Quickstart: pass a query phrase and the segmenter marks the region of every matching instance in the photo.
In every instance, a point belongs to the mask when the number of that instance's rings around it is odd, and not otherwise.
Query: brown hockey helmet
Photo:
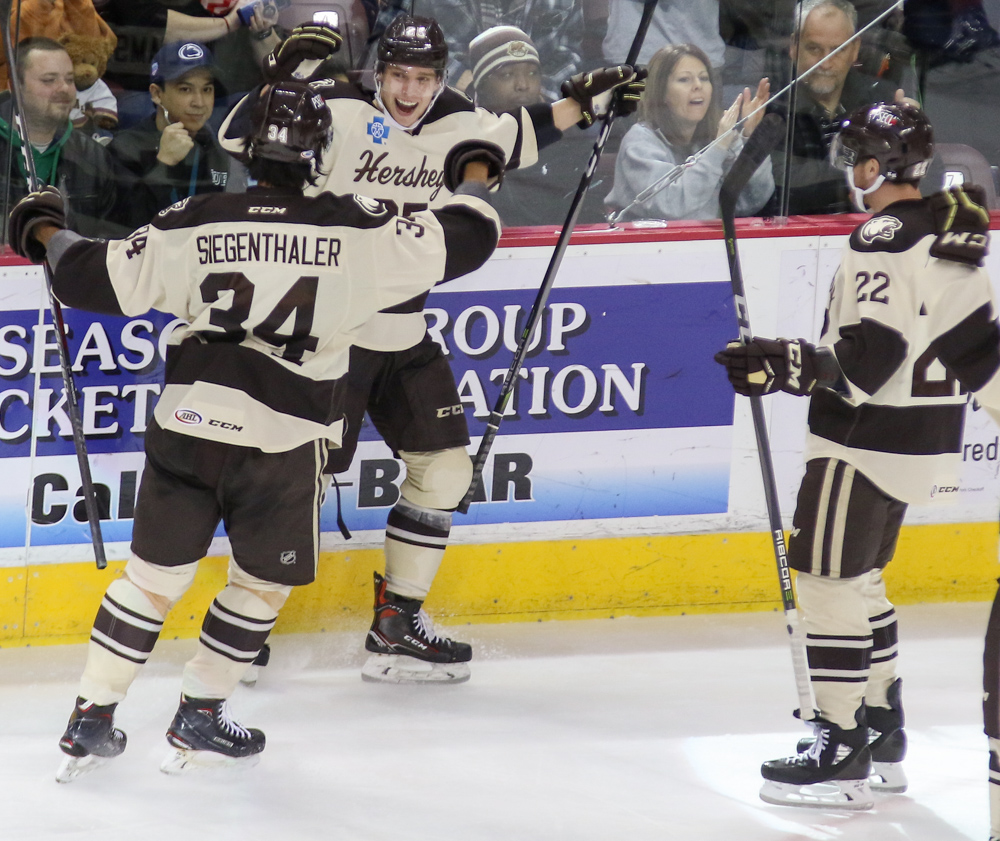
[[[448,47],[444,34],[436,20],[430,18],[403,14],[396,17],[389,25],[381,37],[378,46],[378,71],[382,72],[385,64],[397,64],[432,68],[442,75],[447,65],[448,57]]]
[[[249,159],[264,158],[285,163],[310,163],[317,168],[332,136],[332,120],[330,111],[321,95],[306,83],[287,81],[274,84],[254,105],[251,115],[251,132],[247,146]]]
[[[881,173],[889,183],[916,182],[925,175],[934,152],[933,128],[922,110],[912,105],[903,103],[877,103],[859,108],[843,121],[830,150],[830,161],[833,166],[845,171],[866,158],[875,158],[879,164]]]

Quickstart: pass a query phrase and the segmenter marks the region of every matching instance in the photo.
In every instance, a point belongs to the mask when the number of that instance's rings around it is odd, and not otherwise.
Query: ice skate
[[[257,764],[265,745],[265,734],[257,729],[245,728],[232,718],[226,701],[221,699],[199,699],[182,696],[180,706],[166,734],[167,740],[174,749],[164,760],[159,770],[168,774],[180,774],[198,770],[225,767],[250,767]]]
[[[371,654],[362,669],[362,678],[367,681],[399,683],[457,683],[467,681],[470,676],[468,662],[472,655],[471,645],[439,636],[427,614],[422,610],[420,601],[387,593],[385,579],[375,572],[375,617],[364,646]]]
[[[269,644],[265,643],[252,663],[248,668],[240,680],[241,684],[250,688],[254,687],[259,679],[261,670],[269,664],[270,648]]]
[[[875,805],[869,782],[871,771],[871,752],[868,745],[867,732],[861,712],[859,726],[851,730],[845,730],[821,718],[814,719],[815,736],[809,748],[791,757],[768,761],[762,764],[761,773],[765,780],[760,792],[761,799],[770,804],[820,808],[863,810]]]
[[[884,793],[901,793],[906,791],[908,783],[902,763],[906,753],[907,743],[904,725],[905,719],[901,703],[901,679],[897,678],[890,687],[886,695],[891,707],[866,707],[869,744],[872,756],[872,770],[869,782],[873,791]],[[800,739],[797,748],[800,752],[808,750],[816,738],[811,736]]]
[[[99,706],[78,697],[65,732],[59,742],[60,749],[67,754],[56,774],[56,781],[62,783],[70,782],[93,770],[124,751],[127,740],[126,734],[114,726],[113,717],[117,704]]]

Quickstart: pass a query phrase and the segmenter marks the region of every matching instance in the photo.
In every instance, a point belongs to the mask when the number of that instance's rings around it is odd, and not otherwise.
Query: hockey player
[[[451,369],[439,346],[426,333],[422,295],[373,317],[355,338],[351,354],[346,432],[343,447],[331,458],[330,472],[342,472],[350,466],[365,411],[382,437],[407,466],[399,500],[389,513],[385,542],[385,576],[375,574],[375,616],[365,644],[371,655],[361,671],[365,679],[390,682],[467,681],[472,648],[438,634],[422,607],[442,560],[450,532],[453,512],[472,480],[468,429]],[[453,145],[468,140],[494,142],[505,151],[509,168],[535,163],[538,146],[554,142],[573,124],[590,125],[611,106],[626,114],[636,109],[645,73],[624,65],[574,76],[563,85],[564,99],[499,116],[476,106],[446,83],[447,45],[438,24],[432,19],[400,15],[388,26],[379,43],[374,92],[348,82],[321,80],[312,82],[325,98],[338,128],[324,162],[327,173],[314,190],[358,193],[393,203],[404,214],[446,201],[449,193],[442,180],[444,156]],[[310,77],[339,45],[340,35],[332,28],[311,24],[297,28],[264,65],[270,78]],[[234,111],[219,131],[223,145],[239,155],[240,109]]]
[[[780,390],[810,397],[805,475],[800,486],[788,551],[789,566],[798,571],[796,586],[816,702],[815,739],[802,740],[797,756],[764,762],[761,798],[770,803],[862,809],[873,806],[872,789],[899,793],[908,785],[901,765],[906,749],[900,678],[896,675],[897,624],[893,606],[887,599],[882,571],[892,557],[907,504],[929,502],[942,489],[957,486],[967,390],[991,413],[1000,405],[1000,337],[990,279],[981,267],[987,250],[989,217],[975,188],[954,188],[924,199],[917,188],[933,154],[932,128],[922,111],[907,104],[878,104],[860,109],[843,122],[831,153],[834,164],[844,171],[857,206],[873,214],[852,233],[835,277],[820,341],[756,339],[745,346],[735,343],[717,355],[737,393],[756,396]]]
[[[319,542],[319,510],[329,445],[338,443],[343,425],[343,390],[351,333],[376,311],[478,267],[491,255],[499,236],[499,219],[485,200],[488,178],[503,171],[496,147],[466,145],[447,157],[443,178],[455,193],[442,209],[398,217],[380,203],[356,196],[303,196],[331,137],[331,114],[321,97],[305,84],[283,82],[256,101],[246,142],[249,171],[258,184],[245,194],[214,194],[188,198],[161,212],[152,222],[121,241],[88,240],[66,230],[60,193],[51,187],[25,198],[10,215],[11,240],[20,255],[51,264],[55,294],[67,305],[104,313],[137,315],[157,307],[189,322],[171,335],[165,386],[145,436],[146,462],[136,508],[131,555],[122,576],[110,584],[96,616],[77,702],[59,746],[68,755],[56,778],[66,782],[125,749],[126,735],[114,725],[114,711],[154,647],[168,611],[187,590],[221,520],[226,526],[233,552],[227,583],[207,611],[195,656],[185,665],[179,709],[166,734],[174,750],[160,768],[170,774],[198,766],[254,762],[265,745],[263,732],[236,723],[226,701],[260,649],[292,587],[313,581]],[[457,186],[467,168],[476,180]]]

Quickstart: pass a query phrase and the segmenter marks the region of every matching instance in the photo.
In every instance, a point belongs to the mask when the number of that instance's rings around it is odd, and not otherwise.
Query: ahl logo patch
[[[203,420],[202,416],[196,412],[189,409],[180,408],[175,411],[174,416],[176,420],[185,425],[194,425],[201,424]]]
[[[384,119],[380,116],[376,116],[367,124],[367,133],[375,144],[382,145],[386,143],[391,129],[385,124]]]
[[[871,219],[862,226],[860,236],[863,242],[871,244],[878,240],[889,241],[893,239],[895,232],[902,228],[902,223],[898,218],[891,216],[879,216]]]
[[[296,562],[296,550],[290,550],[281,552],[279,558],[280,563],[284,565],[290,565]]]

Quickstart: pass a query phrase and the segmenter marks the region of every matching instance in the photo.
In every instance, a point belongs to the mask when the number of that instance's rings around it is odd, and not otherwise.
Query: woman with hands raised
[[[639,107],[639,121],[623,138],[616,162],[614,185],[605,202],[615,210],[628,208],[619,221],[642,219],[695,220],[718,218],[720,187],[747,137],[756,129],[764,115],[763,105],[771,93],[768,79],[761,79],[752,97],[750,88],[745,88],[727,110],[722,110],[715,95],[717,87],[708,57],[698,47],[689,44],[664,47],[651,58],[645,93]],[[766,160],[752,177],[737,204],[737,215],[752,215],[763,207],[775,189],[770,160]],[[667,177],[661,189],[641,202],[629,207],[638,194],[674,171],[674,178]]]

